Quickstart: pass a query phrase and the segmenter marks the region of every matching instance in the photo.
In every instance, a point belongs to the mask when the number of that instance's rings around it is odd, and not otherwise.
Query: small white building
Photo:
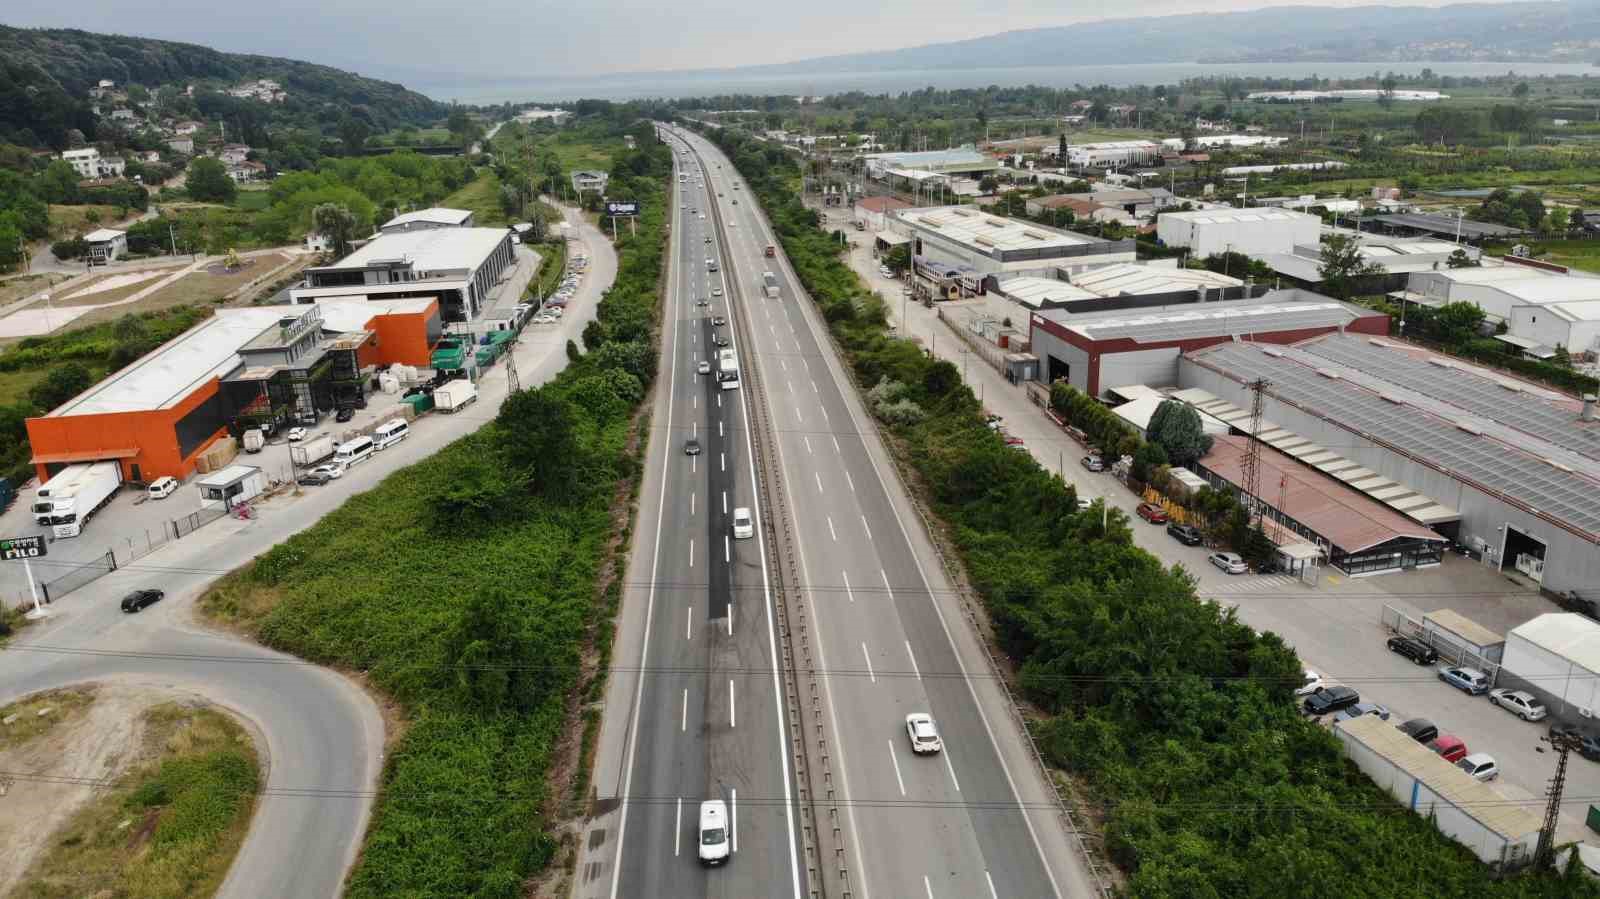
[[[202,510],[221,507],[230,510],[247,503],[261,494],[265,490],[266,480],[259,467],[245,465],[233,465],[198,478],[195,482],[200,494],[200,506]]]
[[[1543,614],[1511,630],[1507,636],[1501,662],[1501,686],[1511,683],[1543,697],[1552,714],[1564,717],[1591,718],[1600,708],[1600,624],[1577,612]]]
[[[228,165],[237,165],[246,161],[251,148],[242,144],[228,144],[222,148],[218,155],[219,160]]]
[[[379,229],[382,233],[392,233],[443,228],[470,228],[474,226],[475,219],[473,211],[440,207],[432,207],[398,214],[381,225]]]
[[[185,155],[193,155],[194,151],[194,142],[191,137],[183,136],[169,138],[166,143],[169,148],[175,152]]]
[[[969,270],[975,278],[1037,274],[1050,276],[1057,267],[1078,268],[1092,265],[1135,261],[1137,251],[1132,240],[1115,241],[999,216],[968,206],[943,206],[889,211],[890,229],[911,238],[911,251],[920,266],[925,261]]]
[[[1595,280],[1596,298],[1543,305],[1525,305],[1513,307],[1509,327],[1509,334],[1532,341],[1535,345],[1552,348],[1564,347],[1571,356],[1587,355],[1600,355],[1600,280]]]
[[[63,151],[59,158],[71,165],[81,178],[90,179],[100,177],[99,171],[101,157],[98,149],[90,147]]]
[[[88,245],[88,260],[90,264],[106,264],[115,260],[127,252],[126,232],[110,229],[100,229],[87,234],[84,238]]]
[[[124,158],[119,156],[104,156],[99,160],[98,177],[102,178],[111,177],[123,177],[126,167],[126,162]]]
[[[1070,165],[1082,168],[1119,168],[1131,165],[1141,165],[1149,163],[1159,157],[1162,145],[1151,141],[1133,140],[1068,145],[1068,161]]]
[[[1288,210],[1269,209],[1214,209],[1186,212],[1163,213],[1157,216],[1157,237],[1168,247],[1186,247],[1198,257],[1228,252],[1257,256],[1275,253],[1288,254],[1298,245],[1317,246],[1320,241],[1322,220],[1318,216]]]

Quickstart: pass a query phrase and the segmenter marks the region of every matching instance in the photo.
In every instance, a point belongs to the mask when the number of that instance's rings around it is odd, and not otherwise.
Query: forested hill
[[[87,114],[87,92],[102,79],[114,80],[119,88],[138,84],[153,92],[162,87],[223,90],[244,81],[265,78],[279,82],[289,97],[273,110],[274,116],[326,118],[327,105],[367,120],[376,132],[404,124],[427,125],[447,115],[448,107],[403,86],[303,61],[256,55],[226,53],[195,44],[66,29],[28,29],[0,26],[0,134],[32,130],[43,144],[55,144],[50,133],[61,127],[79,127]]]

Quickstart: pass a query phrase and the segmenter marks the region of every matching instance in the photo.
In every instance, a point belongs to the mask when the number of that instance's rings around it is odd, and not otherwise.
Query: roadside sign
[[[624,216],[637,216],[639,213],[639,205],[637,201],[608,201],[606,204],[606,214],[613,217]]]
[[[6,538],[0,538],[0,560],[8,561],[15,560],[24,560],[43,557],[47,555],[47,545],[42,536],[29,536]]]

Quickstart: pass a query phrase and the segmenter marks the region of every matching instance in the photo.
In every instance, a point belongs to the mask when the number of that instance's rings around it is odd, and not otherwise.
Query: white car
[[[1231,575],[1244,574],[1248,572],[1248,566],[1238,554],[1230,552],[1215,552],[1208,557],[1208,561],[1221,570]]]
[[[290,429],[287,433],[287,440],[291,442],[298,442],[304,439],[308,433],[306,428],[297,426]]]
[[[563,315],[563,311],[561,307],[552,307],[549,313],[553,318],[559,320]]]
[[[1516,715],[1524,721],[1536,721],[1545,718],[1547,714],[1547,708],[1528,692],[1497,688],[1489,691],[1488,698],[1491,703]]]
[[[711,370],[710,362],[702,360],[698,363],[697,370],[698,374],[703,375],[710,374]]]
[[[1309,669],[1304,669],[1303,674],[1304,679],[1302,685],[1295,690],[1296,697],[1303,697],[1309,695],[1324,686],[1322,677],[1316,671]]]
[[[150,484],[147,489],[149,498],[153,500],[162,499],[172,494],[179,487],[179,482],[171,476],[163,476]]]
[[[1495,779],[1499,772],[1495,759],[1487,753],[1471,753],[1456,763],[1457,767],[1480,781],[1485,782]]]
[[[337,463],[330,463],[317,466],[309,471],[309,474],[325,476],[331,479],[336,479],[341,477],[345,471],[345,466]]]
[[[914,753],[918,754],[929,753],[939,753],[942,749],[942,741],[938,734],[934,720],[926,713],[917,712],[908,714],[905,719],[906,730]]]
[[[727,808],[723,800],[709,800],[701,803],[699,816],[698,839],[698,857],[701,863],[707,865],[718,865],[726,862],[730,856],[730,845]]]
[[[733,535],[735,539],[745,539],[753,537],[754,533],[753,522],[751,511],[748,507],[736,507],[733,513]]]

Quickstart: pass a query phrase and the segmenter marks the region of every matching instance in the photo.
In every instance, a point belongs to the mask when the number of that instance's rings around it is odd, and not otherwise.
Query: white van
[[[347,468],[367,459],[371,456],[375,449],[374,441],[369,437],[359,437],[340,445],[335,449],[334,461]]]
[[[373,433],[372,438],[376,449],[381,451],[404,440],[409,435],[409,425],[402,419],[393,419],[378,426]]]
[[[709,800],[701,803],[699,815],[698,842],[698,856],[701,863],[707,865],[717,865],[725,863],[730,855],[730,839],[727,808],[723,800]]]
[[[177,490],[179,483],[176,479],[170,476],[163,476],[150,484],[148,488],[148,495],[150,499],[157,500],[165,498]]]

